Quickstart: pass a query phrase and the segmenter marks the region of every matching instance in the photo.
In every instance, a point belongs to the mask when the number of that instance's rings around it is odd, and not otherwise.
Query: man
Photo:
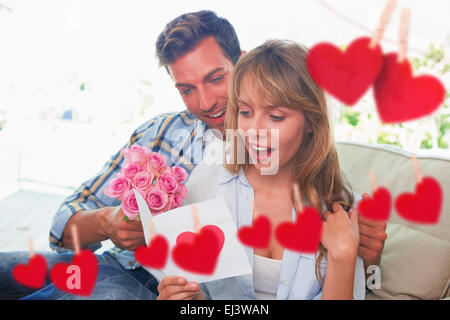
[[[156,43],[156,51],[161,66],[165,67],[179,92],[187,108],[184,112],[163,114],[146,122],[135,130],[125,147],[135,144],[146,146],[165,155],[171,165],[175,164],[184,167],[189,174],[203,157],[206,143],[204,132],[209,128],[223,131],[228,89],[228,81],[234,65],[242,54],[239,41],[233,28],[229,22],[209,10],[181,15],[167,24]],[[113,249],[97,256],[100,266],[96,286],[91,298],[111,298],[126,299],[130,298],[155,299],[158,294],[157,287],[158,281],[134,260],[134,250],[145,243],[143,231],[140,221],[125,221],[119,202],[104,195],[103,191],[111,179],[120,168],[124,158],[121,150],[111,157],[98,174],[84,183],[70,196],[63,203],[54,216],[50,232],[50,247],[62,254],[50,253],[45,254],[50,268],[58,261],[70,262],[73,256],[72,250],[74,245],[70,227],[76,224],[81,247],[96,250],[101,246],[100,242],[109,239],[117,246]],[[366,265],[379,264],[385,237],[385,224],[360,219],[361,238],[360,253]],[[27,253],[0,253],[0,294],[11,298],[24,296],[34,292],[17,284],[11,277],[11,269],[18,263],[25,263],[28,259]],[[59,291],[47,280],[47,286],[33,293],[28,298],[64,299],[77,297]]]

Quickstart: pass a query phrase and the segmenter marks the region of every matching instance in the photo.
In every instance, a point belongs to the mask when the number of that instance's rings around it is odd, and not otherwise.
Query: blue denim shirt
[[[228,205],[237,229],[243,226],[252,224],[252,213],[249,200],[254,198],[254,191],[241,168],[239,174],[231,174],[221,165],[205,165],[202,169],[200,164],[192,174],[187,186],[189,191],[186,204],[205,200],[215,197],[223,197]],[[281,272],[276,299],[292,299],[303,300],[320,299],[322,295],[322,284],[317,280],[315,272],[316,255],[300,253],[285,249],[282,259]],[[231,300],[237,300],[256,299],[253,284],[253,274],[238,276],[199,284],[208,299]],[[365,272],[362,258],[358,256],[356,262],[354,280],[354,299],[365,299]],[[254,263],[254,253],[252,248],[244,247],[252,268]],[[320,263],[320,271],[323,277],[326,271],[327,262],[325,257]],[[355,193],[355,206],[361,197]],[[293,207],[292,216],[293,222],[297,214]]]

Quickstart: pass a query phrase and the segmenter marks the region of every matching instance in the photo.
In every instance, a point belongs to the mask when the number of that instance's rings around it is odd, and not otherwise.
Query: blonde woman
[[[358,218],[354,194],[343,179],[330,128],[324,92],[314,82],[308,73],[305,61],[307,51],[300,45],[287,41],[274,40],[267,42],[244,55],[236,65],[229,82],[229,98],[225,120],[226,129],[243,133],[230,148],[232,161],[224,166],[214,167],[202,175],[193,173],[188,184],[189,203],[220,196],[225,198],[236,224],[237,228],[250,224],[263,213],[270,219],[273,233],[268,248],[264,249],[245,248],[253,269],[253,274],[213,281],[204,284],[188,283],[182,277],[166,277],[159,284],[159,299],[364,299],[365,281],[363,262],[357,255],[359,241]],[[313,206],[322,214],[323,224],[321,243],[317,254],[304,254],[286,249],[276,240],[274,229],[282,222],[293,221],[296,217],[292,192],[293,182],[299,185],[303,205]],[[239,142],[245,149],[245,161],[237,161]],[[273,175],[262,172],[275,162],[277,167]],[[253,209],[250,203],[253,198]]]

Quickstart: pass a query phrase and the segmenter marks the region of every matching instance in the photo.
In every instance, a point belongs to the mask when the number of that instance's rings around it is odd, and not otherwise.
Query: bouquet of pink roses
[[[184,184],[188,176],[185,170],[178,166],[167,166],[165,157],[155,152],[151,152],[149,148],[134,144],[128,148],[122,149],[125,159],[120,172],[110,181],[108,187],[103,191],[107,196],[121,201],[121,206],[127,220],[139,219],[139,210],[133,189],[137,190],[145,200],[152,214],[154,215],[182,206],[182,201],[187,195],[187,190]]]

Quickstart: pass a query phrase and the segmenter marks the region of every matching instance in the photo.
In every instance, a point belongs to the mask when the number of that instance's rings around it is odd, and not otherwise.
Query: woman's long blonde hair
[[[247,53],[237,63],[231,76],[229,87],[229,96],[225,124],[225,129],[237,130],[238,112],[238,102],[241,85],[244,78],[251,79],[261,96],[268,97],[271,103],[302,111],[304,115],[306,123],[303,134],[303,140],[299,149],[295,156],[295,164],[293,172],[293,181],[299,185],[303,200],[306,204],[315,208],[323,214],[323,204],[332,213],[332,203],[339,202],[346,211],[350,210],[354,202],[353,193],[350,186],[344,179],[341,171],[333,137],[331,132],[324,92],[312,79],[308,72],[306,64],[307,50],[300,45],[290,41],[278,40],[270,40]],[[320,262],[327,252],[321,243],[316,260],[316,277],[323,283],[323,279],[320,269]],[[248,154],[246,150],[245,164],[239,164],[237,160],[230,163],[225,162],[225,167],[232,173],[238,173],[240,168],[248,166]],[[234,155],[238,144],[234,143]]]

